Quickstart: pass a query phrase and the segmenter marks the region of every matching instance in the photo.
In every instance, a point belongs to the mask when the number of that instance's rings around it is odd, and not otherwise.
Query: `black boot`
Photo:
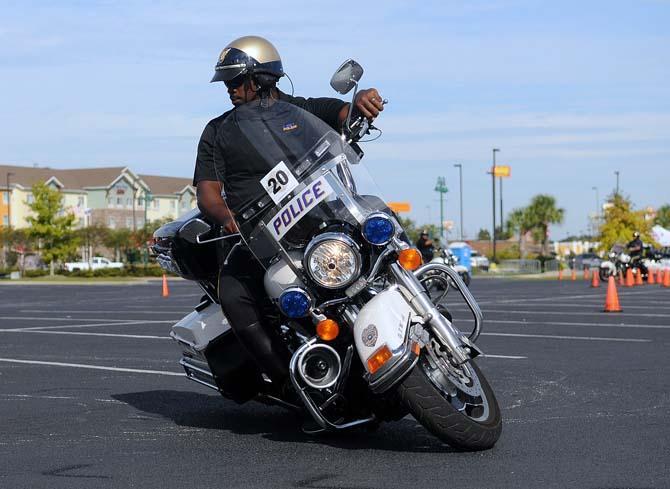
[[[256,362],[262,372],[269,376],[273,383],[281,387],[289,377],[288,366],[290,359],[290,355],[285,345],[279,340],[273,337],[272,333],[267,331],[260,322],[255,322],[243,328],[239,328],[234,332],[240,342]]]

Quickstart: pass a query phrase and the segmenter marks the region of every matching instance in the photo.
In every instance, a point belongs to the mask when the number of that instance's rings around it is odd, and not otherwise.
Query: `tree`
[[[640,232],[643,242],[653,242],[650,231],[651,225],[645,218],[645,211],[641,210],[637,211],[633,210],[631,201],[627,198],[620,194],[615,193],[609,199],[605,207],[603,223],[600,228],[600,234],[599,238],[601,250],[610,250],[614,244],[624,244],[629,242],[632,238],[635,231]]]
[[[512,237],[512,233],[510,231],[508,226],[507,225],[507,229],[503,229],[501,226],[496,226],[495,237],[496,235],[496,240],[501,241],[510,239]]]
[[[660,207],[659,207],[656,213],[656,216],[654,220],[654,224],[670,230],[670,204],[666,204]]]
[[[548,244],[548,229],[550,224],[559,224],[563,222],[565,212],[564,209],[556,207],[556,201],[554,197],[546,194],[541,194],[534,196],[529,205],[525,210],[527,221],[533,234],[535,240],[542,242],[542,255],[547,257],[548,253],[547,242]]]
[[[532,229],[532,222],[530,221],[530,217],[526,208],[518,208],[510,212],[507,219],[507,224],[508,230],[512,233],[518,233],[518,240],[519,258],[525,258],[526,253],[524,236]]]
[[[432,239],[440,238],[440,228],[433,224],[428,224],[418,225],[410,219],[405,217],[398,217],[400,225],[402,226],[410,241],[413,245],[417,241],[421,232],[425,230]]]
[[[131,238],[132,230],[125,228],[120,228],[118,229],[109,229],[104,238],[103,242],[105,246],[114,250],[115,257],[115,261],[120,261],[121,253],[131,248],[132,248]]]
[[[491,235],[489,231],[487,229],[481,228],[478,233],[477,235],[477,239],[483,241],[490,241],[491,239]]]
[[[32,188],[34,200],[29,206],[35,215],[27,217],[30,226],[28,233],[29,237],[35,239],[39,244],[42,258],[50,267],[50,275],[54,276],[54,267],[55,263],[76,255],[78,242],[73,230],[75,219],[74,214],[70,213],[65,214],[63,207],[63,196],[57,191],[42,183],[37,183]]]
[[[84,227],[77,230],[76,233],[82,245],[86,247],[87,251],[86,254],[88,257],[89,267],[91,264],[92,257],[96,252],[96,247],[104,243],[109,232],[108,228],[101,224],[95,224],[90,226]]]

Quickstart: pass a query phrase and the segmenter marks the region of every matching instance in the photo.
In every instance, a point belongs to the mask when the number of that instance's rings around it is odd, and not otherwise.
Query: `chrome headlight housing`
[[[345,287],[349,285],[359,277],[361,270],[361,257],[358,246],[354,240],[342,233],[324,233],[314,238],[307,246],[303,263],[310,277],[319,285],[325,288],[334,289]]]

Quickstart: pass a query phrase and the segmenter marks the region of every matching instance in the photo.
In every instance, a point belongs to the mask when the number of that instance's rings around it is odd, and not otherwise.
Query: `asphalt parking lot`
[[[503,435],[494,450],[461,454],[440,443],[411,418],[384,425],[377,431],[314,438],[301,434],[296,416],[279,408],[253,403],[239,406],[184,378],[178,365],[179,349],[167,336],[171,324],[190,311],[201,295],[196,286],[187,282],[172,282],[170,298],[160,297],[160,284],[74,286],[34,285],[0,285],[0,488],[180,487],[265,488],[376,488],[437,487],[492,488],[670,488],[670,289],[652,285],[618,290],[624,313],[603,314],[605,288],[591,289],[585,281],[535,281],[474,279],[471,288],[485,313],[484,331],[478,344],[489,356],[478,361],[497,394],[504,416]],[[456,318],[466,317],[464,306],[455,304]]]

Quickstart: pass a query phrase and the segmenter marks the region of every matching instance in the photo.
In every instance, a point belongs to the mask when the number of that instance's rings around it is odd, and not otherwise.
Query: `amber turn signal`
[[[317,324],[316,329],[317,334],[321,340],[326,341],[330,341],[336,338],[339,334],[339,327],[338,323],[333,320],[329,319],[324,319]]]
[[[367,363],[368,370],[370,374],[374,374],[380,368],[393,356],[390,350],[387,345],[383,345],[382,347],[377,350],[368,358]]]
[[[398,253],[398,261],[403,268],[410,271],[413,271],[419,268],[422,264],[422,257],[419,251],[413,248],[403,250]]]

